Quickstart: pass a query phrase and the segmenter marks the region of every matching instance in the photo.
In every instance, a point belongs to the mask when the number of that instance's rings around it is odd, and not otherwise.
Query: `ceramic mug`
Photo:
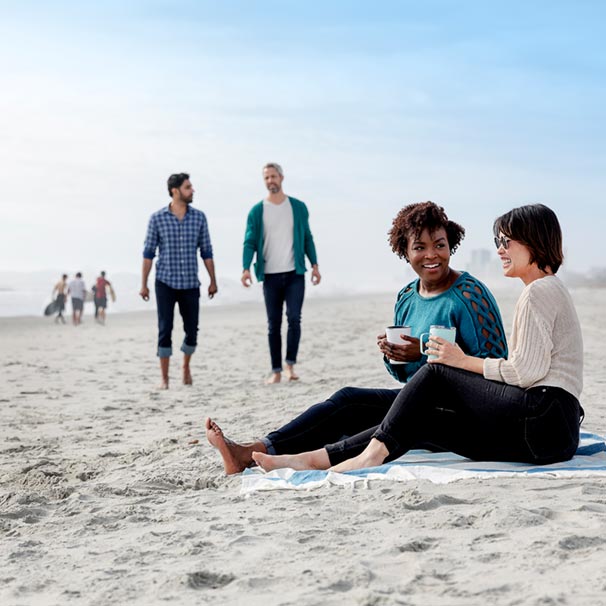
[[[428,335],[430,337],[435,336],[443,338],[451,343],[455,343],[456,333],[456,328],[437,325],[431,325],[429,331],[421,334],[420,339],[420,350],[422,354],[426,354],[426,350],[425,346],[424,337]],[[428,359],[435,359],[437,355],[428,355]]]
[[[406,343],[406,341],[399,336],[403,334],[407,336],[411,335],[411,326],[388,326],[385,330],[386,334],[386,338],[389,343],[397,344]],[[389,359],[389,363],[396,365],[406,364],[408,362]]]

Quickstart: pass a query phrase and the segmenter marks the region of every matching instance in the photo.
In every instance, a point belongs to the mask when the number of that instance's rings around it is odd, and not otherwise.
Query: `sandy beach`
[[[106,327],[97,326],[89,314],[81,327],[59,326],[44,318],[0,318],[0,537],[0,601],[1,605],[130,604],[364,605],[395,604],[427,606],[484,604],[577,605],[606,603],[606,484],[603,479],[516,478],[437,485],[427,482],[370,482],[367,488],[328,487],[307,492],[279,491],[241,496],[239,476],[225,477],[218,454],[207,444],[203,432],[203,419],[211,414],[232,438],[244,440],[262,435],[345,385],[397,387],[383,368],[374,337],[392,320],[394,293],[341,300],[316,298],[305,302],[299,366],[300,382],[268,386],[262,384],[269,366],[264,307],[256,303],[202,309],[199,344],[192,366],[194,386],[180,385],[180,352],[173,357],[170,391],[158,392],[159,372],[155,354],[155,312],[110,314]],[[601,319],[606,299],[605,290],[574,290],[573,295],[582,324],[585,343],[584,430],[606,434],[606,407],[603,400],[606,329]],[[518,291],[494,291],[509,329]],[[178,326],[172,338],[179,345],[183,334]]]

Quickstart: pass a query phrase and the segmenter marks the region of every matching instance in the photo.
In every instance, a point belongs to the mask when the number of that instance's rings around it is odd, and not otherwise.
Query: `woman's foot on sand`
[[[189,386],[193,384],[192,376],[189,367],[184,367],[183,370],[183,384]]]
[[[329,468],[330,463],[326,449],[318,450],[304,453],[291,455],[270,455],[260,452],[252,452],[252,459],[265,471],[271,471],[275,469],[286,468],[297,470],[324,470]]]
[[[265,446],[260,442],[255,442],[251,444],[243,445],[238,444],[225,437],[220,427],[211,419],[207,418],[205,424],[207,438],[210,444],[218,450],[223,460],[225,472],[228,475],[239,473],[254,463],[252,456],[253,451],[265,451]]]
[[[367,447],[360,455],[346,460],[330,468],[330,470],[338,473],[379,466],[383,464],[389,453],[385,445],[377,439],[373,438]]]

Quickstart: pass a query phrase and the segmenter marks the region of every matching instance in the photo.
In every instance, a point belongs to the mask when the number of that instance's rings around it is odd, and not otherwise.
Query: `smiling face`
[[[441,228],[430,234],[429,229],[424,229],[418,237],[411,236],[408,241],[407,256],[412,268],[419,277],[423,283],[432,285],[440,283],[448,279],[449,273],[450,249],[445,228]]]
[[[498,237],[499,241],[497,252],[501,261],[503,272],[506,277],[516,277],[522,279],[526,284],[529,276],[534,274],[536,268],[536,264],[530,262],[531,256],[529,249],[521,243],[515,240],[509,238],[500,232]]]

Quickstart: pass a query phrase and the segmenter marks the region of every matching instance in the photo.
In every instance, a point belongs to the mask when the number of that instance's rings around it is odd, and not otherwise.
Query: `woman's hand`
[[[401,338],[407,342],[399,344],[391,343],[387,341],[385,332],[377,336],[377,344],[382,354],[390,360],[405,362],[411,362],[418,361],[421,357],[419,346],[419,339],[401,334]]]
[[[428,358],[428,363],[432,364],[436,363],[451,366],[457,368],[465,368],[468,356],[462,351],[458,344],[452,343],[441,337],[435,336],[430,336],[425,351],[426,354],[436,356],[435,358]]]

